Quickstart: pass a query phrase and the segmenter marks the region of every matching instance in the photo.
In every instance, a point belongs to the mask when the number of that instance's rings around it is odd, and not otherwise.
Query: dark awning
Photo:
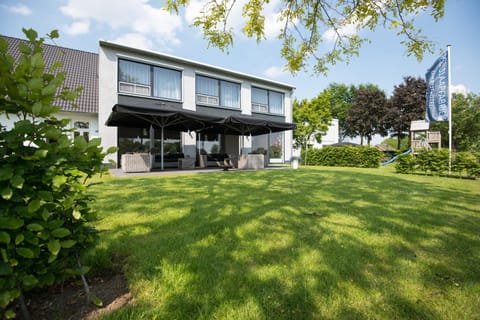
[[[240,115],[233,115],[225,117],[214,116],[207,114],[176,108],[166,105],[160,105],[154,109],[120,105],[117,104],[113,107],[110,115],[106,122],[107,126],[148,128],[152,126],[155,128],[167,128],[171,130],[186,131],[194,131],[206,133],[219,133],[233,135],[260,135],[269,133],[290,130],[292,130],[297,126],[293,123],[288,123],[284,122],[260,119],[255,117]]]
[[[266,134],[273,132],[292,130],[297,126],[292,123],[288,123],[277,121],[267,120],[253,117],[237,115],[233,115],[231,116],[225,117],[221,123],[214,124],[203,129],[198,130],[199,132],[216,133],[220,133],[232,135],[245,135],[243,136],[253,135],[251,136]]]
[[[203,129],[208,125],[217,123],[223,121],[224,118],[200,114],[192,111],[175,109],[166,105],[160,106],[154,109],[119,105],[118,104],[113,107],[110,115],[106,122],[106,126],[127,127],[148,128],[152,126],[155,128],[167,128],[171,130],[186,131],[195,131]]]

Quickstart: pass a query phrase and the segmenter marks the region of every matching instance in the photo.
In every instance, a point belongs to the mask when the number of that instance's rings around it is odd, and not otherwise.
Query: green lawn
[[[391,167],[376,169],[320,168],[311,168],[232,172],[138,178],[106,179],[104,184],[94,187],[99,196],[96,205],[100,218],[97,225],[102,234],[96,259],[97,266],[120,265],[125,273],[135,300],[134,304],[111,313],[106,319],[480,319],[480,181],[394,174]]]

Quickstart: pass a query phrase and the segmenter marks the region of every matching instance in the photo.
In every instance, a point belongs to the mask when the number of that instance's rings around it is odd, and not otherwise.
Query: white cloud
[[[452,93],[462,94],[467,96],[470,91],[466,86],[462,84],[457,84],[459,85],[451,85],[451,89]]]
[[[96,0],[69,0],[65,6],[60,7],[60,11],[65,15],[74,19],[74,23],[79,21],[85,23],[86,21],[95,22],[105,25],[117,33],[123,33],[125,38],[132,40],[131,36],[141,34],[141,38],[137,41],[143,42],[147,37],[153,39],[150,41],[164,46],[168,45],[177,44],[181,41],[177,38],[177,34],[182,28],[182,22],[180,17],[167,11],[162,8],[154,7],[148,3],[148,0],[104,0],[100,1]]]
[[[271,67],[264,71],[264,75],[270,78],[277,78],[284,75],[288,74],[288,72],[282,67],[275,66],[271,66]]]
[[[347,24],[337,29],[337,32],[332,28],[324,32],[322,36],[322,39],[327,42],[335,42],[337,39],[339,34],[342,36],[351,36],[357,33],[357,24],[351,23],[352,24]]]
[[[66,33],[70,35],[74,35],[85,34],[89,32],[90,24],[91,23],[87,20],[83,20],[85,21],[76,21],[67,26],[66,25],[63,29]]]
[[[17,4],[19,5],[4,6],[6,9],[14,13],[22,15],[27,16],[32,14],[32,10],[30,8],[23,4]]]
[[[140,49],[152,50],[153,48],[153,44],[152,40],[151,40],[144,35],[139,33],[129,33],[113,40],[113,42],[114,42],[127,46],[134,47]]]

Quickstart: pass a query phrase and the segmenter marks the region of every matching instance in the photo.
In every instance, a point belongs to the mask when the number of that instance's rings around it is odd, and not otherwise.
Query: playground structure
[[[429,150],[435,147],[439,149],[441,148],[441,133],[438,131],[429,131],[429,122],[422,120],[412,121],[410,126],[411,148],[414,154],[421,149],[427,149]]]
[[[387,165],[393,163],[397,158],[410,153],[417,154],[419,150],[424,149],[430,150],[434,147],[441,149],[441,133],[438,131],[429,131],[429,123],[424,120],[419,120],[411,122],[410,131],[411,146],[408,150],[403,153],[393,157],[387,161],[381,163],[381,166]]]

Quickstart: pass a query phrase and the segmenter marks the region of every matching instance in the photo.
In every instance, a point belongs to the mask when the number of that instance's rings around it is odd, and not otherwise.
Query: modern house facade
[[[136,107],[153,110],[164,109],[185,111],[218,118],[233,116],[243,119],[272,121],[276,123],[290,123],[292,119],[292,103],[293,86],[197,62],[159,53],[137,49],[105,41],[100,41],[99,52],[99,123],[103,124],[108,122],[113,107],[118,105],[128,108]],[[176,128],[172,130],[166,125],[163,134],[163,154],[168,160],[173,158],[172,165],[175,166],[175,155],[180,154],[188,158],[197,158],[201,154],[227,154],[237,159],[242,154],[264,151],[270,163],[281,163],[288,162],[292,155],[292,130],[256,135],[250,131],[240,132],[222,131],[222,127],[212,132],[206,128],[205,132],[195,127],[180,131]],[[119,161],[122,154],[130,152],[150,152],[155,154],[153,167],[159,167],[159,156],[162,143],[160,128],[136,128],[121,126],[101,126],[99,132],[104,146],[117,146],[119,150],[112,160]]]
[[[178,157],[183,157],[198,160],[199,155],[225,154],[238,159],[242,154],[263,153],[269,163],[288,163],[292,155],[292,97],[294,89],[291,85],[156,52],[137,49],[106,41],[100,41],[98,54],[46,45],[44,53],[47,67],[51,59],[62,61],[67,75],[66,85],[72,88],[83,86],[84,90],[76,102],[78,109],[63,106],[58,118],[70,118],[76,135],[81,134],[88,138],[98,136],[102,138],[102,146],[106,148],[113,146],[118,147],[118,153],[110,156],[119,166],[122,154],[146,152],[152,154],[152,168],[160,167],[160,153],[162,157],[162,167],[176,167]],[[15,51],[20,39],[5,37],[10,45],[10,53],[18,57],[20,53]],[[120,114],[121,122],[111,120],[119,115],[120,109],[129,113]],[[156,115],[145,122],[145,112]],[[168,110],[176,117],[170,118],[164,116]],[[8,122],[13,120],[0,119],[3,125]],[[93,102],[94,107],[87,107]],[[181,117],[182,123],[177,123]]]

